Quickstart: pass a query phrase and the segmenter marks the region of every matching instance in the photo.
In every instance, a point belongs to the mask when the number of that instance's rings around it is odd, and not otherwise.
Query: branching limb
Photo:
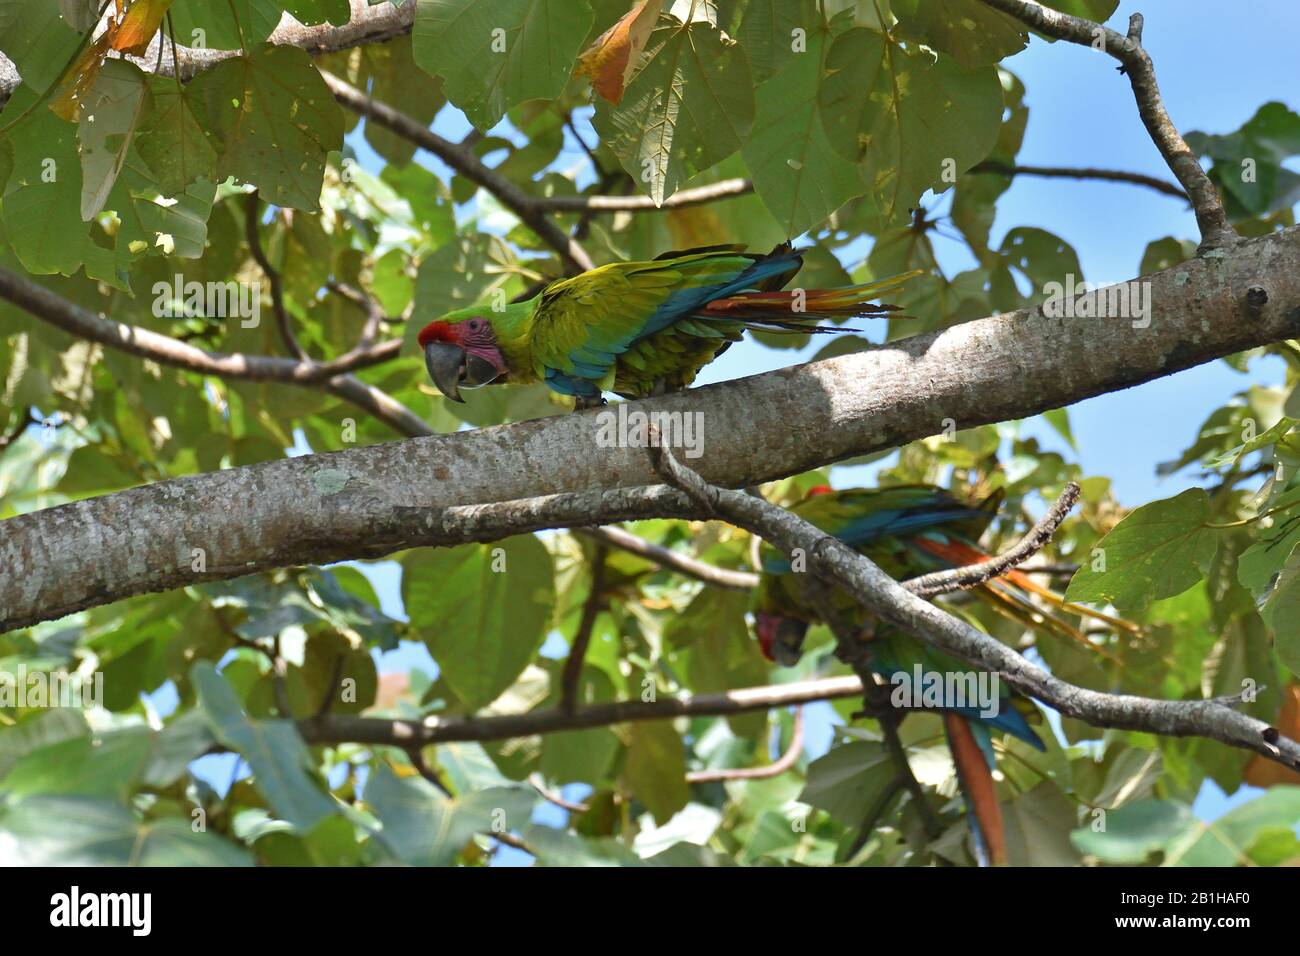
[[[377,100],[331,73],[322,70],[321,75],[339,102],[368,119],[436,155],[456,171],[492,194],[559,254],[566,272],[573,274],[593,268],[594,263],[580,245],[550,220],[536,198],[529,195],[507,178],[486,165],[466,146],[447,140],[405,114]]]
[[[949,570],[934,572],[902,582],[902,587],[919,597],[928,597],[978,586],[1023,563],[1047,545],[1079,499],[1081,488],[1076,482],[1069,482],[1059,498],[1025,536],[1011,549],[986,561]]]
[[[1159,91],[1152,62],[1141,42],[1143,20],[1140,14],[1133,14],[1127,36],[1089,20],[1057,11],[1032,0],[982,0],[985,4],[1019,20],[1040,33],[1081,45],[1100,48],[1120,62],[1131,83],[1140,116],[1152,140],[1190,199],[1202,238],[1202,249],[1218,248],[1236,241],[1239,237],[1230,224],[1219,194],[1167,113]]]
[[[403,747],[455,741],[490,741],[619,724],[627,722],[705,716],[726,716],[862,695],[862,684],[856,676],[843,676],[650,701],[633,700],[589,705],[569,714],[558,707],[508,715],[428,717],[422,720],[393,719],[334,714],[319,719],[309,718],[297,723],[307,743],[324,744],[346,742]]]
[[[1254,752],[1292,768],[1300,768],[1300,745],[1266,724],[1213,700],[1162,701],[1130,695],[1104,693],[1071,685],[1030,662],[995,639],[912,594],[867,559],[795,515],[750,495],[710,486],[682,464],[673,461],[662,469],[692,498],[706,498],[719,516],[768,540],[788,554],[799,548],[807,555],[809,571],[842,588],[874,613],[946,652],[995,674],[1016,689],[1092,726],[1143,731],[1166,736],[1201,736]],[[673,458],[666,450],[658,456],[661,462]]]

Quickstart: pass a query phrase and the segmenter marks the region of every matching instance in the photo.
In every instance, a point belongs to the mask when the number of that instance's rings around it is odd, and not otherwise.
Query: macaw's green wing
[[[798,254],[785,245],[765,256],[743,253],[730,246],[694,252],[649,262],[613,263],[547,286],[538,304],[532,334],[532,352],[537,374],[555,391],[591,399],[621,378],[625,393],[646,394],[655,380],[672,381],[686,369],[690,376],[741,331],[726,322],[721,329],[704,325],[675,331],[677,324],[687,322],[712,300],[786,281],[801,266]]]

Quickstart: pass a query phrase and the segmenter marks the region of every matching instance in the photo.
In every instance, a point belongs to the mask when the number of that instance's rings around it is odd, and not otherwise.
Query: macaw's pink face
[[[464,402],[459,393],[460,388],[473,388],[506,378],[507,368],[491,324],[482,317],[473,316],[454,322],[440,320],[432,322],[419,332],[418,340],[425,356],[427,370],[434,384],[443,395],[454,401]]]
[[[767,659],[786,667],[796,666],[801,656],[802,644],[809,626],[803,621],[758,611],[755,615],[756,629],[761,651]]]

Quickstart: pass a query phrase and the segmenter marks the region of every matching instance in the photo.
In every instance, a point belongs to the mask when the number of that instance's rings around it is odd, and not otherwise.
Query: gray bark
[[[560,417],[272,462],[173,480],[24,515],[0,523],[0,632],[133,595],[290,565],[379,556],[406,547],[490,539],[542,527],[586,525],[655,514],[654,469],[643,448],[598,448],[600,409]],[[941,432],[947,419],[962,428],[1027,416],[1156,378],[1251,347],[1300,336],[1300,232],[1300,227],[1222,248],[1149,278],[1152,315],[1149,328],[1134,328],[1127,318],[1048,318],[1038,308],[997,315],[858,353],[634,403],[629,408],[703,415],[704,455],[687,462],[712,484],[731,488],[751,485]],[[204,549],[206,571],[191,571],[194,548]],[[601,496],[595,489],[627,489],[619,495]],[[506,506],[480,506],[533,498]]]

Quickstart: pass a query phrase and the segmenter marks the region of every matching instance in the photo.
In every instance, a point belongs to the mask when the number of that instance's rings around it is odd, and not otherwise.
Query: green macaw
[[[998,681],[998,700],[973,701],[955,696],[962,681],[947,678],[984,677],[970,665],[877,619],[843,591],[814,592],[807,573],[795,573],[787,556],[765,544],[761,550],[762,573],[753,601],[757,637],[765,657],[789,667],[797,663],[807,628],[823,618],[818,598],[829,601],[831,612],[869,638],[870,668],[898,688],[906,677],[914,686],[918,675],[940,689],[922,705],[941,709],[960,784],[971,816],[979,856],[995,865],[1007,862],[1005,838],[992,775],[994,767],[993,732],[1006,732],[1040,750],[1044,747],[1029,721],[1041,719],[1034,705]],[[1002,496],[996,494],[978,505],[960,501],[942,488],[926,485],[903,485],[872,490],[817,487],[790,510],[869,558],[896,581],[979,562],[990,557],[975,544],[995,515]],[[1063,601],[1059,595],[1035,583],[1026,573],[1013,569],[975,589],[975,593],[1000,612],[1034,630],[1068,637],[1093,647],[1076,628],[1032,602],[1031,594],[1057,609],[1101,620],[1112,626],[1136,631],[1135,625]]]
[[[547,285],[535,298],[495,311],[479,306],[458,310],[426,325],[417,336],[431,380],[446,397],[461,402],[460,389],[496,382],[540,383],[585,405],[598,404],[605,390],[633,399],[687,388],[701,369],[750,329],[793,333],[853,331],[817,325],[825,319],[887,315],[895,307],[868,304],[918,273],[832,290],[779,290],[801,269],[801,254],[786,242],[767,254],[746,253],[741,246],[714,246],[666,254],[648,262],[613,263]]]

